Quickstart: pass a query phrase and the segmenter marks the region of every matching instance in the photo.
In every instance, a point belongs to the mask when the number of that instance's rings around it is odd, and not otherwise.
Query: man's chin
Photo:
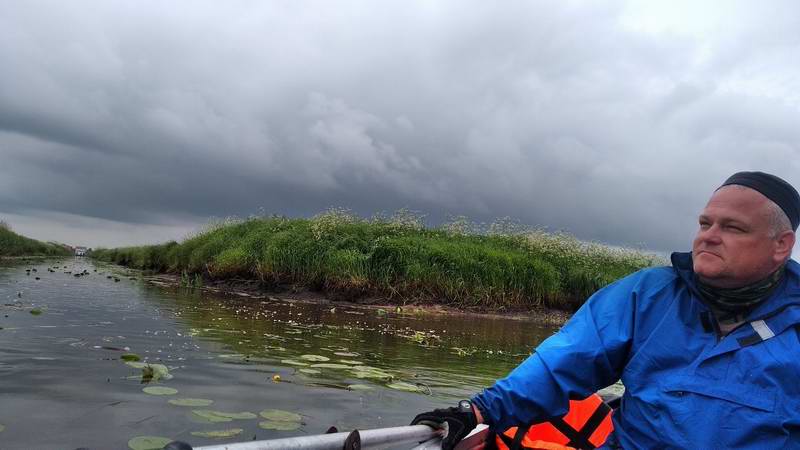
[[[702,281],[707,282],[712,282],[716,279],[720,277],[722,273],[721,269],[716,267],[710,267],[709,265],[696,261],[694,265],[693,269],[695,273]]]

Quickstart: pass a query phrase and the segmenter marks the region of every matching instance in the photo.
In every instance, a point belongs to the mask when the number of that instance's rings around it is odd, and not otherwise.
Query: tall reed
[[[266,286],[299,285],[324,292],[333,298],[356,299],[365,296],[378,296],[397,303],[420,301],[497,310],[548,307],[575,309],[595,290],[638,269],[662,263],[659,258],[642,252],[581,242],[571,236],[521,228],[509,229],[507,224],[497,223],[482,228],[459,220],[434,228],[424,227],[419,217],[404,211],[392,217],[359,218],[343,210],[332,210],[311,219],[293,219],[282,217],[261,217],[213,224],[181,243],[171,242],[162,245],[95,250],[92,256],[98,259],[137,268],[180,274],[199,274],[211,280],[236,278],[257,279]]]
[[[10,227],[6,222],[0,221],[0,257],[31,256],[64,256],[70,254],[70,250],[62,245],[54,243],[47,243],[28,238],[20,235],[12,231]]]

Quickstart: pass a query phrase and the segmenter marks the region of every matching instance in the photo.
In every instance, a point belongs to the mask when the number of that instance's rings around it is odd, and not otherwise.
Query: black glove
[[[456,444],[466,436],[478,425],[476,416],[469,401],[462,401],[458,407],[452,407],[444,409],[436,409],[430,412],[423,413],[418,415],[412,420],[411,425],[424,424],[440,427],[446,422],[448,431],[442,442],[441,450],[452,450]]]

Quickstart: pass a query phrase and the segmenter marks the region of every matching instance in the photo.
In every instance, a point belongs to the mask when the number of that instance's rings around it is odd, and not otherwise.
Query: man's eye
[[[744,230],[738,226],[728,225],[726,228],[731,231],[738,232],[743,232]]]

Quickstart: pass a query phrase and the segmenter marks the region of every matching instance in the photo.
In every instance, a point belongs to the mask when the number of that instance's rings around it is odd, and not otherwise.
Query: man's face
[[[736,186],[726,186],[715,192],[699,217],[699,229],[693,243],[693,254],[694,270],[705,282],[717,287],[726,288],[740,287],[761,280],[778,268],[783,261],[783,256],[779,251],[777,242],[770,234],[770,228],[768,199],[755,190]]]

